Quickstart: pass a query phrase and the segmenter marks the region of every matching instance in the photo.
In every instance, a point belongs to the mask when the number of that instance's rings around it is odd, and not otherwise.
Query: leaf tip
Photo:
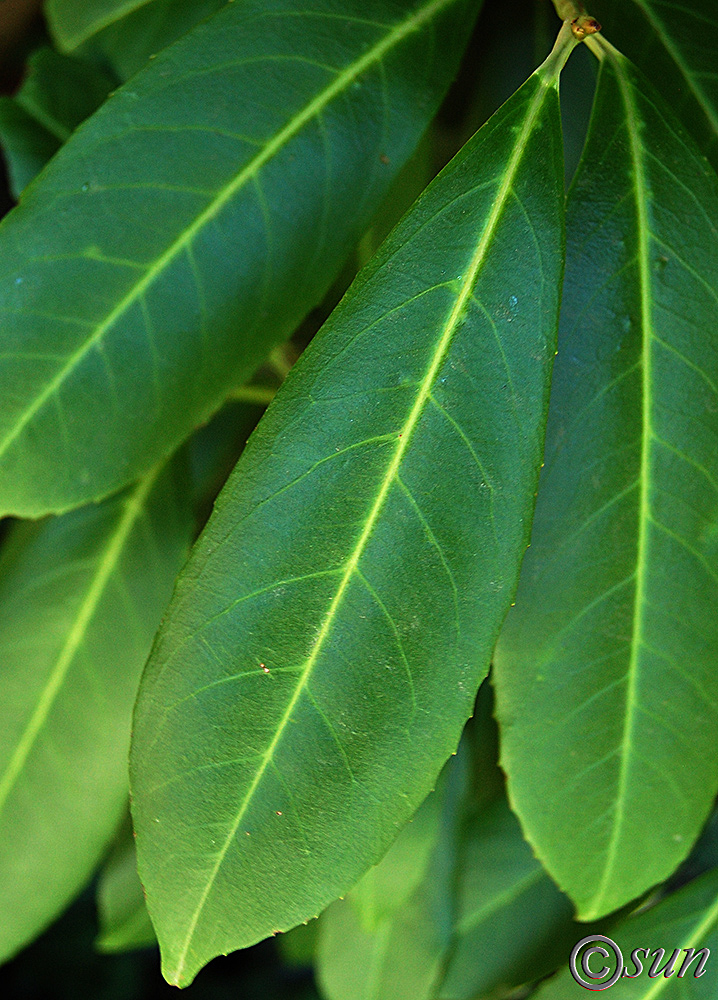
[[[207,964],[207,960],[195,962],[190,966],[188,962],[188,955],[186,950],[179,954],[175,951],[165,947],[160,938],[161,970],[162,976],[169,985],[182,989],[191,985],[200,969]]]

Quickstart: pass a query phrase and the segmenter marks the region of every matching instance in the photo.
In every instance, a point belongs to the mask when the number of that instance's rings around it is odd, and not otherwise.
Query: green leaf
[[[292,967],[310,967],[314,965],[318,933],[318,920],[313,920],[305,924],[301,924],[286,933],[277,936],[277,946],[283,962]]]
[[[58,139],[40,125],[35,118],[22,108],[14,99],[0,95],[0,143],[4,160],[7,168],[10,191],[13,197],[17,201],[25,187],[39,172],[60,147],[61,143]]]
[[[493,661],[505,768],[511,797],[527,836],[550,873],[577,904],[581,919],[592,919],[616,909],[668,876],[691,849],[718,791],[718,621],[714,612],[718,602],[718,350],[714,333],[718,285],[718,179],[646,81],[621,55],[606,46],[586,150],[569,199],[566,275],[558,358],[554,374],[546,453],[531,544],[524,565],[515,609],[509,615]]]
[[[436,790],[430,793],[379,864],[369,869],[352,890],[350,898],[362,927],[369,932],[375,931],[385,919],[404,906],[424,878],[437,842],[446,796],[446,783],[440,780]]]
[[[560,963],[566,953],[563,949],[576,933],[571,903],[557,888],[534,857],[506,800],[502,798],[477,814],[464,831],[459,859],[452,946],[440,990],[436,991],[436,1000],[472,1000],[540,978]]]
[[[213,503],[235,465],[251,433],[262,414],[264,408],[258,404],[229,400],[206,426],[199,429],[190,439],[189,450],[195,506],[199,513],[199,523],[202,527],[210,515]]]
[[[59,49],[68,52],[77,51],[101,59],[110,65],[123,81],[127,79],[146,64],[148,60],[226,4],[228,0],[93,0],[49,0],[46,9],[50,31]]]
[[[312,0],[298,18],[294,0],[248,0],[230,5],[167,50],[119,91],[71,138],[0,226],[0,310],[4,343],[0,359],[0,511],[35,517],[103,497],[146,471],[203,422],[322,297],[432,115],[453,74],[478,4],[469,0],[428,0],[399,9],[392,0]]]
[[[467,744],[465,739],[457,759],[451,757],[440,777],[436,788],[420,807],[413,821],[406,826],[379,865],[368,872],[347,898],[336,902],[320,917],[317,974],[323,995],[329,1000],[427,1000],[440,979],[445,954],[450,942],[452,926],[452,892],[459,832],[465,812],[469,776]],[[412,857],[416,858],[420,872],[398,902],[391,893],[398,858],[406,865]],[[376,904],[368,914],[366,882],[371,879]],[[413,826],[418,821],[423,834],[419,842]],[[389,894],[382,899],[381,889]]]
[[[701,874],[708,870],[718,867],[718,808],[714,808],[710,815],[701,835],[683,866],[678,870],[675,876],[678,885]]]
[[[127,756],[132,708],[141,671],[190,539],[191,525],[183,463],[173,462],[165,471],[154,471],[120,496],[59,518],[14,526],[0,561],[0,659],[4,692],[0,709],[0,912],[13,917],[0,920],[0,960],[9,957],[47,925],[86,883],[115,831],[127,800]]]
[[[458,752],[462,755],[458,764],[451,757],[439,778],[436,789],[429,794],[379,863],[368,870],[348,895],[365,932],[375,932],[384,920],[405,906],[426,876],[440,837],[444,814],[452,815],[460,796],[470,797],[472,807],[478,809],[503,794],[503,778],[497,763],[497,727],[492,715],[493,703],[492,690],[487,679],[480,687],[473,714],[463,738],[466,748]],[[463,788],[471,778],[471,786]],[[471,766],[465,761],[470,756]]]
[[[604,931],[620,947],[626,972],[635,978],[621,977],[610,989],[611,1000],[707,1000],[715,993],[715,956],[718,952],[718,870],[713,870],[662,901],[651,909],[608,926]],[[577,1000],[586,996],[586,988],[577,983],[567,968],[535,993],[536,1000]],[[611,972],[616,968],[616,952],[603,942],[609,953],[609,959],[594,958],[589,967],[597,973],[606,964]],[[694,978],[703,957],[700,953],[701,948],[708,948],[711,954],[700,977]],[[631,956],[636,948],[642,953],[637,955],[642,967],[642,974]],[[657,976],[651,977],[647,974],[657,959]],[[667,978],[663,973],[673,968],[673,974]],[[664,956],[656,953],[659,948],[664,950]],[[582,975],[580,961],[576,969]]]
[[[46,4],[46,13],[50,29],[57,44],[63,51],[73,51],[104,28],[124,18],[137,9],[153,5],[154,0],[49,0]]]
[[[210,958],[306,920],[346,890],[379,858],[426,795],[459,738],[514,591],[533,506],[554,348],[562,261],[563,193],[557,76],[570,39],[457,155],[389,237],[290,374],[256,429],[189,563],[144,679],[135,719],[132,784],[141,873],[170,981],[185,984]]]
[[[114,81],[102,70],[82,60],[61,55],[48,48],[43,48],[29,56],[27,77],[15,98],[0,97],[0,140],[8,167],[13,195],[17,200],[24,188],[40,171],[82,121],[96,110],[105,99]]]
[[[671,0],[591,0],[590,10],[602,23],[606,36],[623,50],[645,73],[678,115],[684,127],[690,131],[704,153],[718,166],[718,79],[715,40],[718,24],[715,0],[692,0],[688,3]]]
[[[110,855],[102,870],[97,889],[98,914],[100,929],[95,945],[99,951],[109,953],[123,952],[149,946],[155,943],[156,939],[145,903],[143,891],[137,872],[137,859],[130,819],[128,814]]]
[[[471,803],[463,789],[464,801],[457,803],[455,794],[444,805],[443,829],[437,828],[432,861],[410,898],[396,908],[388,908],[384,917],[371,929],[362,923],[354,889],[344,901],[334,903],[320,918],[319,978],[328,1000],[474,1000],[540,977],[560,963],[576,932],[569,900],[558,891],[531,853],[504,797],[467,817]],[[399,850],[411,825],[398,838],[391,851]],[[376,869],[380,872],[389,859],[389,854]]]

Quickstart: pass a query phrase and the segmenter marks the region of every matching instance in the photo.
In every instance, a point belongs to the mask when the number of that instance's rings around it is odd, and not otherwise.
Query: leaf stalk
[[[568,22],[575,37],[578,41],[582,41],[588,36],[595,34],[601,30],[601,26],[597,20],[588,14],[583,4],[575,0],[552,0],[558,15],[564,22]]]

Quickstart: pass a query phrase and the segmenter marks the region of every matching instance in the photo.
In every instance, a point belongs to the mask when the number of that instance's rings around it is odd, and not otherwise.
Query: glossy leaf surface
[[[606,37],[616,45],[642,69],[679,116],[684,127],[691,132],[703,152],[718,166],[718,72],[716,68],[715,37],[718,30],[718,11],[714,0],[691,0],[691,4],[665,0],[591,0],[590,9],[602,23]]]
[[[576,901],[581,919],[593,919],[618,908],[670,874],[689,851],[706,818],[718,788],[718,618],[718,351],[714,321],[718,290],[718,179],[648,84],[623,57],[609,50],[603,61],[587,148],[569,199],[566,278],[545,459],[531,545],[525,561],[515,609],[509,614],[494,661],[503,754],[511,800],[537,853],[560,886]]]
[[[151,473],[128,491],[108,501],[55,519],[17,525],[5,545],[0,563],[0,658],[3,694],[0,712],[0,954],[5,959],[44,928],[84,886],[116,829],[127,800],[127,760],[131,713],[142,668],[191,536],[191,517],[186,508],[187,483],[180,464],[173,463],[164,471]]]
[[[97,891],[98,915],[100,930],[96,943],[97,950],[110,953],[121,952],[149,946],[155,943],[156,939],[145,903],[142,887],[137,872],[137,859],[130,821],[128,816],[100,876]]]
[[[208,959],[310,918],[354,883],[382,854],[425,796],[459,738],[513,594],[532,512],[555,339],[562,260],[562,172],[556,61],[552,60],[517,93],[439,175],[381,248],[288,377],[247,446],[190,561],[145,676],[135,720],[132,779],[140,868],[169,980],[185,984]]]
[[[311,0],[298,18],[293,0],[247,0],[230,5],[165,51],[110,100],[68,142],[0,226],[0,511],[32,516],[59,511],[105,495],[137,477],[169,452],[218,407],[229,390],[241,384],[323,295],[433,113],[454,72],[478,4],[469,0],[425,0],[407,5],[390,0]]]
[[[26,79],[15,97],[0,97],[0,141],[9,172],[12,193],[16,199],[83,120],[95,111],[107,96],[113,85],[111,77],[100,69],[82,60],[60,55],[49,48],[43,48],[29,56]]]
[[[622,976],[610,989],[611,1000],[709,1000],[715,993],[715,957],[718,952],[718,870],[714,870],[697,879],[646,912],[626,918],[603,930],[620,947],[627,976]],[[535,1000],[575,1000],[586,997],[586,988],[577,983],[567,968],[537,991]],[[589,967],[596,973],[604,966],[612,973],[616,967],[616,954],[609,945],[609,959],[595,957]],[[696,978],[702,958],[700,951],[707,947],[710,952],[702,974]],[[639,950],[640,969],[632,956],[635,948]],[[656,976],[648,975],[657,959]],[[672,974],[667,977],[663,974],[672,970]]]

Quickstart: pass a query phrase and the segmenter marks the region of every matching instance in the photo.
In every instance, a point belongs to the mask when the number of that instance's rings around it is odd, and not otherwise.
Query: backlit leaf
[[[452,893],[459,833],[466,810],[466,796],[470,773],[465,742],[456,758],[451,758],[440,777],[436,789],[420,807],[414,819],[400,834],[388,853],[375,869],[370,870],[346,899],[335,902],[319,919],[317,976],[323,995],[329,1000],[428,1000],[439,982],[452,931]],[[425,833],[423,839],[430,850],[426,859],[419,850],[420,874],[405,897],[395,902],[390,895],[382,899],[381,889],[389,890],[398,857],[418,856],[414,822],[418,822]],[[367,921],[366,881],[370,877],[377,894],[371,922]]]
[[[183,462],[175,461],[163,471],[153,471],[132,488],[98,506],[90,506],[67,516],[14,526],[0,562],[0,794],[0,958],[7,958],[44,928],[86,884],[111,839],[127,802],[127,756],[132,708],[141,671],[190,539],[192,523]]]
[[[128,815],[99,879],[97,892],[98,914],[100,930],[96,943],[97,950],[110,953],[121,952],[149,946],[155,943],[156,939],[145,903],[142,887],[137,872],[137,860],[130,820]]]
[[[424,801],[379,864],[369,869],[352,890],[349,898],[361,926],[368,932],[374,932],[396,911],[402,909],[425,878],[440,835],[442,816],[447,807],[447,787],[449,782],[440,777],[437,787]],[[451,804],[456,804],[453,798]]]
[[[23,189],[39,172],[61,145],[60,141],[40,125],[35,118],[22,108],[14,99],[0,95],[0,143],[2,154],[7,170],[10,192],[14,199],[18,200]]]
[[[78,47],[104,28],[122,19],[137,9],[153,5],[154,0],[47,0],[46,9],[49,25],[58,44],[64,51],[70,51]]]
[[[523,837],[519,823],[503,797],[470,819],[462,833],[457,865],[452,942],[441,984],[432,1000],[476,1000],[540,978],[559,964],[576,931],[571,903],[557,888],[536,859]]]
[[[647,911],[621,920],[602,929],[620,948],[626,974],[609,988],[611,1000],[709,1000],[715,993],[715,958],[718,953],[718,870],[712,870]],[[587,989],[575,981],[567,967],[535,993],[536,1000],[585,1000]],[[603,943],[609,952],[609,958],[594,957],[588,967],[596,973],[605,966],[612,974],[616,967],[615,950]],[[585,982],[600,984],[600,980],[592,980],[585,976]],[[638,950],[637,958],[641,967],[633,959],[634,948]],[[704,962],[702,974],[697,978],[695,974]],[[700,952],[704,947],[709,950],[708,958]],[[580,961],[576,969],[582,975]],[[655,975],[648,976],[653,968]],[[576,943],[582,938],[577,935]]]
[[[362,924],[355,890],[320,917],[319,979],[328,1000],[471,1000],[495,994],[539,977],[558,965],[571,944],[576,925],[571,920],[572,907],[536,861],[503,797],[473,814],[464,789],[464,802],[450,797],[437,835],[431,864],[410,898],[386,914],[371,930]],[[391,851],[400,847],[411,825],[401,833]],[[383,869],[389,855],[377,867]]]
[[[49,0],[46,6],[49,28],[58,47],[65,52],[79,51],[105,60],[124,81],[145,65],[148,59],[178,39],[201,21],[213,14],[226,4],[228,0]]]

